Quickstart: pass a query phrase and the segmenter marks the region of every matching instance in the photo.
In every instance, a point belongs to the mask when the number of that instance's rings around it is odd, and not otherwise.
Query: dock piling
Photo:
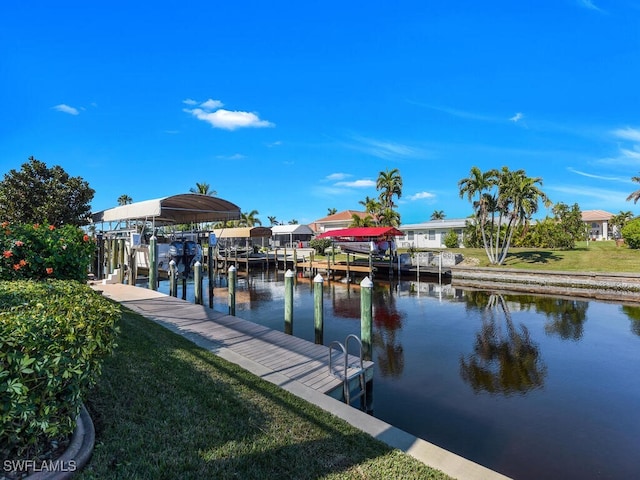
[[[284,327],[284,332],[290,335],[293,334],[293,281],[295,276],[294,272],[288,269],[285,274],[285,296],[284,319],[285,324]]]
[[[236,306],[236,297],[237,275],[237,270],[235,266],[231,265],[228,270],[228,302],[229,314],[235,316]]]
[[[317,344],[323,344],[323,278],[319,273],[314,279],[314,320],[315,342]]]
[[[195,303],[201,306],[203,303],[203,283],[202,268],[202,264],[197,260],[194,265],[194,281]]]
[[[360,284],[361,288],[361,337],[363,352],[363,358],[366,360],[371,360],[372,356],[372,296],[373,282],[367,277],[364,278]]]

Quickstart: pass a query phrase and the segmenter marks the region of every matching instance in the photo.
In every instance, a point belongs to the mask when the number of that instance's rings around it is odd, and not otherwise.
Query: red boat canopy
[[[404,236],[403,232],[393,227],[355,227],[353,228],[347,228],[327,231],[318,236],[318,238],[345,237],[373,237],[396,236]]]

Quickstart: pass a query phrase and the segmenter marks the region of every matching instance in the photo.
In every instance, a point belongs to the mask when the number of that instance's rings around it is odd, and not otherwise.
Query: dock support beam
[[[315,342],[317,344],[323,344],[323,277],[318,274],[314,279],[314,320]]]
[[[228,301],[229,315],[235,316],[236,306],[236,297],[237,275],[237,268],[233,265],[228,268]]]
[[[175,260],[171,260],[169,263],[169,293],[171,297],[177,297],[177,268]]]
[[[157,260],[158,254],[157,239],[154,234],[149,241],[149,288],[157,292],[158,286],[158,279]]]
[[[194,265],[194,284],[195,300],[195,304],[202,305],[203,303],[203,282],[202,269],[202,265],[198,260]]]
[[[367,277],[364,278],[360,284],[361,288],[361,337],[363,352],[363,358],[366,360],[371,360],[372,356],[372,298],[373,282]]]
[[[288,269],[284,275],[285,279],[285,297],[284,320],[284,332],[290,335],[293,334],[293,285],[295,276],[294,272]]]

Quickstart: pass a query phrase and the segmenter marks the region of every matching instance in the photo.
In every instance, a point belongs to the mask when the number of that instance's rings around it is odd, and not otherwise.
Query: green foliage
[[[458,248],[459,246],[459,241],[458,236],[454,230],[449,230],[444,239],[444,243],[447,248]]]
[[[640,217],[630,221],[625,224],[621,231],[622,236],[629,247],[633,249],[640,249]]]
[[[315,250],[317,254],[324,255],[325,249],[329,248],[333,242],[329,239],[313,239],[309,241],[309,246]]]
[[[45,222],[57,225],[69,224],[79,226],[87,223],[91,213],[90,203],[94,195],[95,191],[89,187],[88,183],[80,177],[71,177],[59,166],[48,168],[46,164],[30,156],[28,163],[23,164],[20,171],[13,169],[4,175],[4,179],[0,184],[0,218],[11,223],[30,223]]]
[[[75,421],[84,395],[100,374],[102,359],[114,349],[117,330],[116,322],[120,317],[119,306],[95,293],[88,285],[58,280],[40,282],[22,281],[0,282],[0,437],[3,441],[0,447],[0,456],[7,458],[18,458],[22,455],[37,455],[49,440],[68,437],[75,428]]]
[[[64,225],[58,229],[52,225],[28,224],[11,224],[5,221],[0,226],[0,280],[32,279],[39,280],[50,278],[59,279],[85,281],[95,245],[92,239],[76,226],[70,225]]]

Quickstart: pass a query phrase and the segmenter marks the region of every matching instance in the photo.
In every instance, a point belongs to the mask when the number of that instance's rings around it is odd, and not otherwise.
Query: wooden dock
[[[344,365],[344,357],[334,348],[333,353],[333,372],[329,372],[329,347],[313,343],[255,323],[151,290],[128,285],[95,283],[92,287],[126,307],[194,341],[194,336],[203,339],[209,349],[215,351],[224,349],[262,366],[266,372],[276,372],[315,390],[330,396],[344,401],[344,384],[342,379],[343,371],[337,368]],[[364,377],[369,390],[373,376],[373,361],[364,361]],[[358,378],[352,376],[354,372],[352,368],[347,374],[351,378],[349,384],[352,391],[357,388]],[[348,355],[348,365],[359,365],[360,358],[354,355]]]

